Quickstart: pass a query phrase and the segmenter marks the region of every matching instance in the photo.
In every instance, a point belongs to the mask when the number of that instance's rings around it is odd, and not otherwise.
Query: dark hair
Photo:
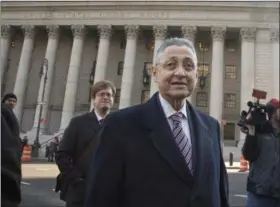
[[[99,91],[109,88],[111,88],[113,94],[113,98],[115,96],[116,92],[116,88],[114,84],[110,81],[106,80],[101,80],[103,81],[99,81],[95,83],[92,87],[92,96],[94,99],[96,95]]]
[[[5,94],[2,100],[2,104],[3,103],[7,100],[11,98],[15,99],[17,102],[17,96],[13,93],[8,93],[6,94]]]

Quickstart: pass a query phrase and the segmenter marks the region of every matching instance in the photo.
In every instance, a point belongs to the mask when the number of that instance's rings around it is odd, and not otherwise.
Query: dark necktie
[[[100,126],[102,126],[104,122],[104,119],[100,119],[99,122]]]
[[[183,130],[182,123],[183,114],[179,112],[174,114],[169,118],[171,119],[173,123],[173,127],[172,131],[174,136],[175,141],[180,150],[180,151],[182,154],[191,173],[193,173],[192,158],[192,149],[191,145],[190,140],[186,135]]]

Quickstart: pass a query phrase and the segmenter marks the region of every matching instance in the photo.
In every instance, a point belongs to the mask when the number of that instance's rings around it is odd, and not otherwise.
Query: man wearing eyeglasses
[[[61,199],[66,201],[66,207],[82,207],[84,202],[85,186],[86,172],[95,147],[97,143],[97,136],[100,129],[105,118],[109,113],[111,108],[112,108],[116,91],[114,84],[104,80],[94,84],[92,88],[92,97],[94,109],[90,112],[80,116],[74,117],[65,131],[62,139],[58,147],[58,150],[56,154],[56,162],[60,171],[60,175],[58,177],[56,190],[60,191]]]

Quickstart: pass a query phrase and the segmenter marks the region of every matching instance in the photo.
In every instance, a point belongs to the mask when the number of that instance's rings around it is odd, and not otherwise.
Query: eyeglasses
[[[105,96],[109,98],[113,97],[114,96],[110,93],[107,93],[103,92],[101,93],[100,93],[95,94],[99,97],[105,97]]]

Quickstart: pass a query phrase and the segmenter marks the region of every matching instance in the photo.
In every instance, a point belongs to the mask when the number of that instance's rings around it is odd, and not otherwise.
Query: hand
[[[246,131],[248,132],[246,134],[251,136],[255,136],[255,126],[251,125],[245,125],[247,129]]]

